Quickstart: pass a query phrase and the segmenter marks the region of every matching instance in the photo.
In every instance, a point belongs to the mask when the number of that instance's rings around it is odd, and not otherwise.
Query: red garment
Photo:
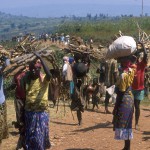
[[[145,70],[147,63],[145,60],[140,61],[142,62],[137,61],[137,67],[135,72],[134,81],[133,79],[132,89],[135,90],[143,90],[144,88],[144,78]]]
[[[16,98],[23,100],[25,100],[26,94],[24,89],[26,89],[22,87],[21,84],[21,80],[25,75],[26,72],[25,71],[20,73],[19,73],[14,76],[14,80],[16,85],[15,94]]]

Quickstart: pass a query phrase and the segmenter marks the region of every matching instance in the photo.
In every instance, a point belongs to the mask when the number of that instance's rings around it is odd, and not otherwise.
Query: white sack
[[[115,85],[113,85],[105,90],[111,95],[113,95],[115,90]]]
[[[135,52],[136,52],[136,43],[134,39],[132,38],[134,37],[126,36],[122,36],[118,38],[110,45],[106,55],[106,58],[110,59],[113,58],[117,58],[131,55],[132,54]]]

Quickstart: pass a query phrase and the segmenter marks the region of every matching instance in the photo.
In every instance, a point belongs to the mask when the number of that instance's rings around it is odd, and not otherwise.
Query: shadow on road
[[[150,131],[144,131],[143,134],[144,135],[143,140],[145,141],[150,140]]]
[[[51,121],[51,122],[56,124],[67,125],[76,126],[78,124],[66,123],[54,121]]]
[[[74,132],[87,132],[88,131],[97,129],[102,128],[114,128],[112,126],[112,122],[106,121],[108,122],[97,124],[97,125],[86,128],[77,130],[72,131]]]
[[[16,131],[12,131],[8,133],[11,134],[13,136],[15,136],[19,134],[20,133]]]
[[[64,149],[67,150],[95,150],[91,148],[70,148],[68,149]]]
[[[146,111],[150,111],[150,109],[144,109],[146,108],[142,109],[142,110]]]

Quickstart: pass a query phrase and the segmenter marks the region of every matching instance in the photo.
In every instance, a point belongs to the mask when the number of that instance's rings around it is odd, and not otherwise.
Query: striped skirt
[[[25,142],[26,150],[44,150],[50,148],[51,144],[50,145],[49,132],[49,114],[46,112],[32,112],[26,111],[25,114]]]
[[[131,140],[133,138],[132,125],[133,112],[134,102],[133,96],[131,95],[127,92],[122,96],[118,96],[117,98],[117,102],[118,100],[120,101],[116,111],[114,122],[115,128],[114,126],[115,130],[115,139],[120,140]]]

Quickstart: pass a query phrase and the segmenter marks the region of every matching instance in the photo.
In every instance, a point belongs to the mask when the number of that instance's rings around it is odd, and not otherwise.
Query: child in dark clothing
[[[99,92],[99,87],[98,80],[99,79],[95,78],[93,80],[93,85],[92,85],[94,90],[92,96],[92,101],[93,107],[92,109],[93,111],[96,105],[97,109],[99,109],[98,105],[99,101],[99,97],[97,96]]]

